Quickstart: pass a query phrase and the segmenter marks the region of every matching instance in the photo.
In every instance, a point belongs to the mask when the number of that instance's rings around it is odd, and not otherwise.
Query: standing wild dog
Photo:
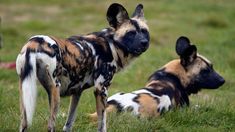
[[[59,106],[60,96],[71,96],[70,109],[69,109],[67,121],[62,129],[65,131],[70,131],[74,122],[76,113],[76,109],[81,95],[84,90],[93,86],[95,87],[96,108],[98,115],[98,131],[102,132],[106,132],[106,111],[105,111],[107,96],[107,91],[114,74],[124,67],[133,59],[137,57],[147,49],[149,45],[149,36],[148,27],[145,21],[143,11],[143,5],[139,4],[136,8],[131,18],[129,18],[127,11],[122,5],[115,3],[108,8],[107,15],[107,19],[111,27],[98,32],[96,32],[81,36],[73,36],[67,39],[60,39],[55,37],[40,35],[31,37],[27,44],[22,49],[16,60],[17,66],[17,72],[20,77],[19,86],[21,98],[21,111],[22,117],[21,122],[20,131],[26,131],[27,127],[31,124],[35,106],[36,94],[36,80],[37,78],[47,92],[50,106],[50,116],[48,124],[48,131],[55,131],[55,124],[56,116]]]
[[[180,107],[184,105],[189,105],[189,95],[196,93],[203,88],[210,89],[215,89],[219,87],[224,84],[225,80],[219,74],[214,71],[213,67],[210,61],[197,53],[197,49],[195,45],[191,45],[189,39],[185,37],[180,37],[176,43],[176,51],[180,58],[171,61],[164,66],[159,70],[153,73],[149,78],[145,88],[129,93],[118,93],[108,98],[107,105],[108,103],[107,112],[115,110],[118,112],[125,111],[132,111],[136,115],[143,117],[147,117],[158,116],[164,111],[168,111],[172,107]],[[95,114],[91,114],[91,118],[96,118],[98,114],[94,113]]]

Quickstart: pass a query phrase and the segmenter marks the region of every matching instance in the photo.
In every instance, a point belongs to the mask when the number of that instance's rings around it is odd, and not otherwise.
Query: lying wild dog
[[[118,93],[108,98],[108,107],[106,108],[108,112],[116,110],[117,112],[128,111],[132,111],[136,115],[143,117],[148,117],[159,116],[163,111],[167,111],[173,107],[180,107],[184,105],[189,105],[189,94],[195,94],[203,88],[210,89],[215,89],[219,87],[224,84],[225,80],[219,74],[214,71],[213,67],[210,61],[197,53],[197,49],[195,45],[191,45],[189,39],[185,37],[180,37],[176,43],[176,51],[180,58],[171,61],[164,66],[160,69],[153,73],[149,78],[146,87],[139,90],[128,93]],[[95,120],[97,115],[96,113],[89,115]]]
[[[76,111],[80,96],[84,90],[93,86],[95,87],[96,108],[98,115],[98,131],[102,132],[106,132],[106,111],[105,111],[107,95],[107,91],[114,74],[127,65],[132,60],[148,49],[149,45],[149,36],[148,27],[144,18],[143,5],[139,4],[136,8],[131,18],[129,18],[127,11],[122,5],[115,3],[108,8],[107,17],[110,27],[98,32],[96,32],[81,36],[73,36],[67,39],[61,39],[51,36],[39,35],[31,37],[26,45],[22,49],[16,60],[17,68],[17,72],[20,76],[19,85],[21,100],[21,112],[22,116],[20,128],[20,131],[26,131],[29,124],[31,124],[35,107],[36,95],[36,80],[38,79],[47,92],[48,93],[50,108],[50,115],[48,123],[48,131],[55,131],[55,122],[60,100],[60,96],[71,96],[71,101],[67,121],[62,129],[65,131],[71,131],[75,119]]]

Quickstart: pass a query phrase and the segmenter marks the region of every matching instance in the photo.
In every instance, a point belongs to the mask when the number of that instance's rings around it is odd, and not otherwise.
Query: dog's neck
[[[170,96],[174,98],[176,102],[176,104],[178,104],[182,106],[185,105],[189,105],[189,101],[188,94],[186,90],[182,84],[179,78],[173,74],[165,72],[164,69],[156,71],[153,75],[150,76],[148,83],[149,82],[146,86],[147,88],[151,88],[156,90],[156,91],[161,93],[162,94],[167,94],[165,95],[172,94],[168,96]]]
[[[120,44],[114,40],[114,34],[115,30],[112,28],[106,28],[104,29],[99,32],[91,33],[97,36],[98,37],[103,38],[105,38],[101,40],[107,41],[109,45],[114,59],[117,63],[118,69],[119,70],[126,66],[127,65],[135,58],[132,54],[128,53],[128,52],[125,47],[120,46]]]
[[[181,59],[176,59],[172,61],[171,61],[164,66],[162,67],[166,70],[164,71],[172,74],[179,78],[179,79],[181,83],[188,95],[197,93],[201,88],[196,85],[195,82],[192,81],[194,77],[193,78],[193,74],[187,74],[191,72],[187,72],[187,70],[181,65],[180,60]]]
[[[70,37],[70,39],[84,40],[88,40],[93,41],[94,39],[97,43],[98,42],[106,48],[111,50],[114,62],[114,63],[117,67],[117,71],[121,70],[121,69],[127,65],[135,58],[133,54],[128,53],[125,47],[121,47],[119,43],[114,40],[114,37],[115,29],[111,28],[106,28],[98,32],[94,32],[86,35],[78,35]]]

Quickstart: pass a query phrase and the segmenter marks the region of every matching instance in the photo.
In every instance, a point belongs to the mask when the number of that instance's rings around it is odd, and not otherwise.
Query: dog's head
[[[121,48],[125,51],[134,55],[135,56],[137,56],[146,51],[149,46],[149,42],[150,38],[149,36],[148,27],[144,18],[143,8],[143,4],[139,4],[136,8],[131,18],[129,18],[129,16],[126,10],[122,5],[115,3],[109,6],[107,13],[107,19],[109,23],[109,24],[115,31],[113,36],[114,40],[118,45]]]
[[[215,89],[219,87],[224,84],[225,81],[224,78],[215,71],[211,62],[207,59],[201,55],[198,54],[196,46],[190,44],[190,40],[186,37],[179,37],[176,43],[176,53],[180,56],[180,60],[175,60],[169,63],[165,66],[165,70],[171,72],[179,77],[182,83],[185,87],[189,93],[197,93],[200,89],[204,88],[209,89]]]

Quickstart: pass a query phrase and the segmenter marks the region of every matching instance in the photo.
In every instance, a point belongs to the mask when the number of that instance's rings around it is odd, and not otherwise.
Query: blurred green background
[[[114,132],[125,131],[145,132],[160,131],[227,131],[235,131],[235,39],[235,0],[166,0],[159,1],[155,0],[131,1],[119,0],[121,1],[110,1],[88,0],[84,1],[72,0],[44,0],[38,1],[34,0],[0,0],[0,11],[1,21],[0,32],[3,44],[0,50],[0,62],[10,62],[15,61],[17,55],[23,46],[32,35],[41,34],[51,35],[64,38],[78,34],[86,34],[91,32],[98,31],[109,26],[106,20],[106,11],[109,5],[114,2],[121,3],[128,11],[130,16],[138,3],[144,4],[144,13],[150,29],[151,43],[149,50],[142,55],[129,66],[115,76],[109,91],[109,95],[121,91],[128,92],[140,88],[144,86],[149,75],[169,61],[178,57],[175,52],[175,42],[178,37],[182,35],[188,36],[191,40],[198,48],[199,53],[210,59],[213,63],[216,70],[225,78],[226,82],[220,89],[214,90],[203,90],[198,94],[190,97],[191,103],[190,107],[169,112],[158,118],[144,119],[137,118],[128,113],[117,115],[112,113],[108,117],[108,130]],[[18,131],[20,121],[19,104],[18,77],[15,70],[3,69],[0,69],[0,131]],[[91,122],[87,116],[87,114],[95,111],[95,99],[93,95],[93,87],[82,94],[79,107],[77,113],[77,119],[74,125],[74,131],[96,131],[96,124]],[[43,88],[39,85],[38,90],[37,106],[32,127],[31,126],[30,131],[46,131],[47,127],[47,120],[49,116],[47,96]],[[57,131],[61,131],[66,120],[69,98],[61,98],[61,105],[56,124]]]

